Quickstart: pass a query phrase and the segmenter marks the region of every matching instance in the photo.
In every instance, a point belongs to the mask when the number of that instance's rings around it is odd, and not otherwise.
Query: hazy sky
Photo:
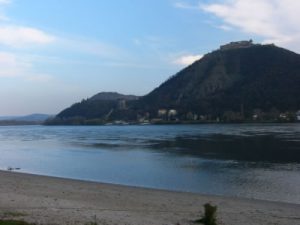
[[[206,53],[215,49],[220,45],[232,41],[252,38],[256,42],[273,43],[300,53],[300,0],[151,0],[5,0],[0,0],[0,96],[1,100],[0,115],[23,115],[37,112],[55,114],[73,103],[103,91],[115,91],[126,94],[142,95],[146,94],[166,79]]]

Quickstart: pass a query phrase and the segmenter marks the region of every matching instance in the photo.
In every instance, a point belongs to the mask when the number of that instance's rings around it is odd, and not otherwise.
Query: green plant
[[[4,213],[3,211],[3,216],[4,218],[9,217],[19,217],[26,216],[26,214],[24,213],[19,212],[5,211]]]
[[[84,225],[98,225],[98,223],[96,222],[89,222]]]
[[[95,214],[93,219],[94,221],[93,222],[89,222],[84,225],[98,225],[97,221],[97,217]]]
[[[0,220],[0,225],[33,225],[35,224],[31,224],[24,221],[12,220]]]
[[[212,206],[211,204],[207,203],[204,206],[204,215],[201,219],[194,221],[197,223],[201,223],[205,225],[217,225],[216,220],[216,216],[217,206]]]

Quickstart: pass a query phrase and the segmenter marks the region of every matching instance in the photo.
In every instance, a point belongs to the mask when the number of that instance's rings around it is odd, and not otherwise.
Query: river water
[[[206,125],[157,125],[135,126],[0,126],[0,169],[5,169],[9,167],[20,168],[20,172],[103,182],[181,191],[241,197],[288,202],[300,203],[300,124],[210,124]]]

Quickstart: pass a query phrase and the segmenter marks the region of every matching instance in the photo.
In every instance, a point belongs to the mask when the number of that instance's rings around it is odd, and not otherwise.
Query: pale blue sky
[[[23,115],[37,112],[55,114],[77,101],[103,91],[115,91],[126,94],[144,95],[194,60],[199,58],[204,54],[217,48],[222,44],[232,41],[252,38],[257,42],[273,42],[279,45],[299,52],[299,45],[300,29],[298,25],[300,5],[298,0],[204,0],[200,1],[196,0],[116,0],[112,1],[102,0],[0,0],[0,80],[0,94],[1,102],[0,115]]]

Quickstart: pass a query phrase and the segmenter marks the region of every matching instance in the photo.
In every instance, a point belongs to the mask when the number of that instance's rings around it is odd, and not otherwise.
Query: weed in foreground
[[[19,212],[5,211],[5,213],[4,211],[2,215],[4,218],[9,217],[20,217],[28,215],[27,214]]]
[[[201,219],[194,221],[197,223],[201,223],[205,225],[217,225],[216,220],[216,216],[217,206],[212,206],[211,204],[207,203],[204,206],[204,211],[205,209],[204,215]]]
[[[0,225],[33,225],[35,224],[31,224],[24,221],[12,220],[0,220]]]
[[[95,214],[93,218],[94,221],[93,222],[89,222],[84,225],[98,225],[97,221],[97,217]]]

